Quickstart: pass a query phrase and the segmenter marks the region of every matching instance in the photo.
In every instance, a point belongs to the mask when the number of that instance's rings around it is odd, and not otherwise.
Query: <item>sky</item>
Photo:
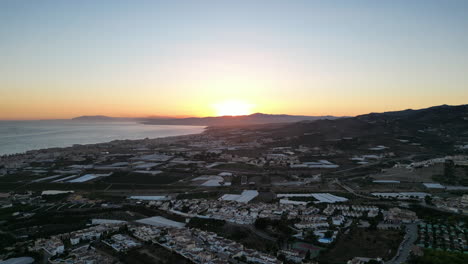
[[[356,115],[371,112],[421,108],[443,104],[455,105],[468,103],[468,1],[418,1],[367,1],[351,0],[335,1],[217,0],[125,1],[113,0],[47,1],[1,0],[0,5],[0,119],[40,119],[69,118],[84,115],[136,116],[213,116],[238,107],[235,113],[254,112],[278,114],[327,115]]]

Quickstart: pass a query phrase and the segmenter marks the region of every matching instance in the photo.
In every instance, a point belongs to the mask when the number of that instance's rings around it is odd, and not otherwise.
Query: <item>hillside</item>
[[[468,141],[468,105],[452,106],[443,105],[417,110],[408,110],[380,113],[373,113],[354,117],[329,120],[304,121],[276,126],[258,126],[252,129],[270,133],[277,137],[295,137],[293,144],[303,144],[313,146],[328,145],[332,142],[338,142],[345,138],[349,140],[355,148],[367,148],[378,145],[392,146],[399,145],[401,149],[418,148],[438,152],[451,153],[456,145],[465,145]]]

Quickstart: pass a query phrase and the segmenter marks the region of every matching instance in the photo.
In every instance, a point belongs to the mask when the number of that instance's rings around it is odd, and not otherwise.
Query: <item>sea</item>
[[[67,147],[76,144],[91,144],[108,142],[114,140],[134,139],[155,138],[202,133],[206,127],[198,126],[158,125],[147,125],[136,122],[85,122],[69,120],[41,120],[39,121],[0,121],[0,155],[20,153],[30,150],[41,149],[55,147]]]

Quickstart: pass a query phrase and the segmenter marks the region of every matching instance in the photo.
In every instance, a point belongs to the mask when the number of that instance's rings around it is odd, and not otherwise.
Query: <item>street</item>
[[[407,224],[406,227],[406,233],[404,239],[400,245],[400,246],[395,257],[385,263],[388,264],[398,264],[405,263],[410,255],[411,249],[413,245],[417,239],[417,224],[412,223],[414,224]]]

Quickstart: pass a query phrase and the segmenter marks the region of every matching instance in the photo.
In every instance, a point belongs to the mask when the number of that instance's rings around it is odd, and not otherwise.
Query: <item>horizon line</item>
[[[272,115],[286,115],[293,116],[316,117],[326,117],[326,116],[339,118],[354,117],[361,115],[377,113],[395,112],[409,110],[419,110],[431,108],[435,107],[450,106],[454,107],[459,106],[468,105],[466,104],[459,104],[455,105],[445,104],[441,104],[439,105],[434,105],[417,109],[409,108],[397,110],[393,110],[380,112],[367,112],[362,114],[352,115],[316,115],[294,114],[271,114],[258,112],[245,115],[235,115],[213,116],[192,116],[188,115],[166,116],[162,116],[152,115],[144,117],[144,116],[131,117],[121,116],[110,116],[98,114],[94,115],[83,115],[67,118],[41,118],[33,119],[35,118],[15,119],[0,119],[0,121],[58,121],[73,120],[74,118],[85,117],[102,117],[115,118],[138,119],[174,119],[197,118],[222,117],[234,117],[249,116],[257,114]]]

